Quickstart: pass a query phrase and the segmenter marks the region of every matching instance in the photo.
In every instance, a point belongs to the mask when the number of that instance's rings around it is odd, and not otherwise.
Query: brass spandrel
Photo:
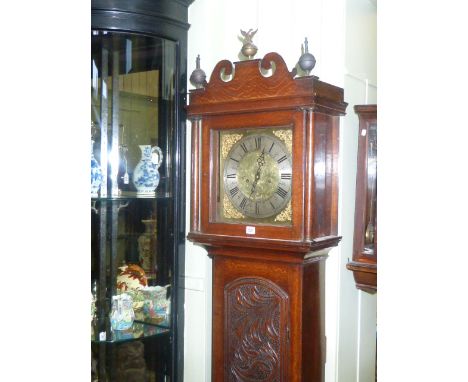
[[[229,152],[234,144],[240,140],[243,136],[242,134],[237,134],[233,133],[235,134],[223,134],[221,137],[221,155],[223,160],[225,160]]]
[[[273,130],[273,134],[277,136],[280,140],[281,139],[288,149],[291,154],[292,152],[292,131],[291,129],[287,129],[285,130]]]
[[[274,221],[277,222],[288,222],[292,221],[292,207],[291,202],[289,202],[286,208],[279,214],[275,217]]]
[[[223,201],[223,207],[224,217],[230,219],[243,219],[246,217],[242,214],[236,209],[234,207],[229,199],[226,194],[224,194]]]

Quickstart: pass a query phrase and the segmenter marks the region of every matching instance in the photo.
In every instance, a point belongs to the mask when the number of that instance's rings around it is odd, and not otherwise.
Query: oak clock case
[[[207,84],[190,92],[188,115],[192,123],[192,205],[189,239],[205,248],[213,261],[213,338],[212,381],[323,381],[325,356],[324,313],[324,269],[328,251],[342,239],[337,234],[339,121],[346,108],[342,89],[321,81],[315,76],[295,77],[295,72],[289,72],[281,56],[276,53],[269,53],[263,58],[232,63],[224,59],[216,65]]]
[[[200,185],[200,195],[202,202],[207,208],[208,213],[200,217],[199,224],[212,232],[222,234],[236,229],[236,236],[249,236],[248,227],[255,227],[255,238],[286,238],[295,237],[299,239],[303,233],[298,223],[303,217],[304,203],[299,197],[299,190],[304,177],[298,169],[303,156],[303,152],[294,153],[294,148],[299,145],[304,133],[301,129],[293,128],[302,124],[304,111],[296,110],[292,113],[279,110],[273,110],[253,114],[213,115],[203,120],[203,129],[200,133],[202,142],[210,142],[210,150],[200,151],[202,164],[211,164],[207,167],[209,181]]]
[[[187,9],[191,1],[129,1],[93,0],[91,11],[91,162],[92,166],[91,229],[91,376],[91,381],[181,381],[183,376],[183,293],[179,293],[179,271],[184,268],[185,212],[184,180],[185,152],[185,89],[188,18]]]
[[[357,288],[372,294],[377,292],[377,105],[357,105],[353,108],[359,119],[356,191],[354,234],[353,253],[352,261],[347,264],[347,268],[353,272]]]

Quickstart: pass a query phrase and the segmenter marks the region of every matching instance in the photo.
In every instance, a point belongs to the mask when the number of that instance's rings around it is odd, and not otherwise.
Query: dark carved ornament
[[[285,351],[287,339],[280,335],[288,326],[287,322],[288,310],[288,296],[280,287],[268,280],[261,278],[240,278],[226,285],[225,292],[226,311],[225,318],[225,329],[228,336],[226,347],[225,380],[235,382],[261,381],[270,382],[280,382],[285,381],[284,376],[285,365],[287,352]]]

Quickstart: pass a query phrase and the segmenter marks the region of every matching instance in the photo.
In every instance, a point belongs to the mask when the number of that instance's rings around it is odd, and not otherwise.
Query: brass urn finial
[[[200,68],[200,55],[197,55],[196,62],[196,68],[192,73],[190,77],[190,81],[195,88],[197,89],[204,88],[206,84],[206,75],[204,71]]]
[[[310,72],[314,67],[316,63],[315,57],[308,51],[308,42],[307,37],[306,37],[303,45],[301,46],[302,54],[300,58],[298,63],[301,69],[306,72],[306,75],[309,75]]]
[[[254,45],[252,39],[258,30],[257,28],[254,32],[253,29],[249,29],[247,32],[240,30],[243,37],[244,37],[243,41],[243,45],[241,51],[241,53],[249,59],[249,60],[253,58],[257,52],[258,48]]]

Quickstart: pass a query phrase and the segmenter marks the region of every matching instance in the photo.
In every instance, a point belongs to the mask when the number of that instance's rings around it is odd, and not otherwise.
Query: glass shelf
[[[170,333],[170,329],[168,325],[166,326],[164,322],[159,325],[144,323],[139,321],[135,321],[130,329],[122,331],[110,331],[110,338],[103,339],[99,340],[99,333],[95,327],[91,336],[91,341],[94,343],[117,343],[138,340],[160,336]]]
[[[137,192],[127,191],[128,192],[123,192],[119,195],[113,196],[109,195],[105,197],[92,197],[91,200],[94,201],[114,201],[141,199],[165,200],[169,200],[172,198],[172,194],[167,192],[158,192],[158,191],[154,194],[137,194]]]

